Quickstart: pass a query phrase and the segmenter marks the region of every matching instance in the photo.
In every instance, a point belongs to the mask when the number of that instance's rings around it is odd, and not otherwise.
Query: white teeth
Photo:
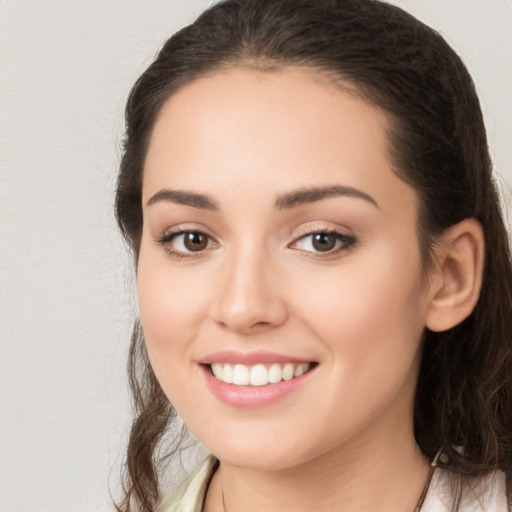
[[[293,364],[286,364],[283,369],[283,380],[288,381],[292,379],[294,375],[295,367]]]
[[[223,380],[223,365],[219,363],[215,363],[211,365],[212,372],[214,375],[218,380]]]
[[[220,365],[223,366],[223,374],[221,379],[218,379],[226,383],[233,383],[233,368],[230,364],[226,364],[224,365]]]
[[[274,384],[283,380],[287,381],[300,376],[307,372],[311,368],[309,363],[294,364],[288,363],[283,365],[276,363],[269,365],[259,364],[252,366],[248,366],[240,364],[235,365],[219,363],[215,363],[211,365],[211,370],[215,378],[226,383],[244,386],[250,385],[253,386],[264,386],[268,384]]]
[[[252,367],[250,371],[250,385],[255,386],[262,386],[268,383],[268,376],[266,368],[263,364],[259,364]]]
[[[268,373],[268,381],[271,383],[276,383],[281,381],[282,379],[282,370],[280,365],[276,363],[275,363],[269,368]]]
[[[250,380],[248,367],[240,364],[236,364],[234,368],[233,373],[233,384],[238,385],[249,385]]]
[[[298,377],[304,374],[307,370],[309,366],[310,365],[305,364],[301,364],[296,367],[294,373],[294,377]]]

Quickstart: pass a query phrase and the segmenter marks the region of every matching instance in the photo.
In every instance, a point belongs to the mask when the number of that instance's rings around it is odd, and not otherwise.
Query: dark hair
[[[415,437],[423,453],[431,459],[441,447],[445,455],[441,463],[447,468],[465,474],[481,474],[498,468],[509,471],[512,467],[512,273],[508,240],[493,179],[482,114],[472,80],[461,60],[439,34],[395,6],[375,0],[224,0],[207,9],[196,21],[171,37],[131,90],[126,109],[126,135],[117,188],[116,211],[119,225],[137,260],[142,226],[141,188],[145,156],[155,120],[164,102],[179,88],[208,73],[236,66],[270,70],[296,65],[328,77],[384,111],[390,121],[389,144],[397,175],[417,190],[420,199],[419,238],[427,270],[433,241],[447,228],[466,218],[477,218],[483,228],[487,246],[482,293],[473,312],[465,321],[445,333],[426,332],[414,412]],[[119,510],[152,510],[159,499],[158,467],[166,453],[160,443],[175,414],[149,366],[142,331],[137,322],[133,335],[129,361],[130,380],[137,416],[133,424],[128,448],[125,499]]]

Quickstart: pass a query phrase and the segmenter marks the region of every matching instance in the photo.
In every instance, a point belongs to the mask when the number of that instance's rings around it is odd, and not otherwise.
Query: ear
[[[449,228],[442,237],[435,251],[435,267],[430,276],[430,289],[431,295],[426,318],[426,327],[432,331],[441,332],[449,329],[460,323],[471,314],[479,298],[482,283],[485,249],[485,242],[482,227],[476,219],[466,219]]]

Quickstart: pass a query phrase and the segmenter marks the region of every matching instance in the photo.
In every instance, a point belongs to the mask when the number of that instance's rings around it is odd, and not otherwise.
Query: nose
[[[246,335],[257,334],[279,326],[286,322],[288,315],[287,303],[283,291],[279,286],[278,271],[269,259],[254,251],[248,250],[244,253],[240,252],[232,257],[229,262],[225,262],[225,272],[222,272],[221,281],[217,298],[213,311],[214,321],[222,327],[236,333]]]

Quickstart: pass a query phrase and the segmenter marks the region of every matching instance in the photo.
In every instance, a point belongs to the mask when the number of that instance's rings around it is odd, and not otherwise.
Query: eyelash
[[[350,250],[357,243],[357,239],[353,236],[344,234],[332,229],[316,229],[314,230],[307,230],[292,243],[290,247],[296,245],[301,241],[303,241],[316,235],[321,235],[334,236],[338,245],[337,248],[323,252],[321,251],[309,251],[303,250],[303,252],[315,255],[310,257],[321,258],[327,258],[334,257],[343,252]],[[314,242],[311,239],[311,244]]]
[[[216,246],[217,242],[211,236],[204,232],[199,230],[182,230],[165,234],[155,241],[164,248],[171,257],[178,259],[191,258],[199,256],[209,249]],[[356,238],[352,236],[343,234],[331,229],[319,229],[315,230],[306,230],[288,246],[292,248],[300,242],[316,235],[320,235],[335,236],[338,247],[324,252],[320,251],[300,250],[304,253],[313,254],[315,258],[326,258],[333,257],[342,252],[350,250],[357,242]],[[199,235],[207,238],[207,246],[203,249],[196,251],[185,251],[173,249],[171,243],[179,237],[184,235]],[[311,241],[311,244],[315,242]]]
[[[218,245],[211,236],[204,232],[199,230],[182,230],[165,234],[155,241],[162,246],[170,256],[177,259],[192,258],[200,255],[206,250],[211,249],[211,244]],[[201,250],[197,251],[184,251],[173,249],[171,243],[179,237],[185,235],[199,235],[207,238],[207,242],[208,246]]]

